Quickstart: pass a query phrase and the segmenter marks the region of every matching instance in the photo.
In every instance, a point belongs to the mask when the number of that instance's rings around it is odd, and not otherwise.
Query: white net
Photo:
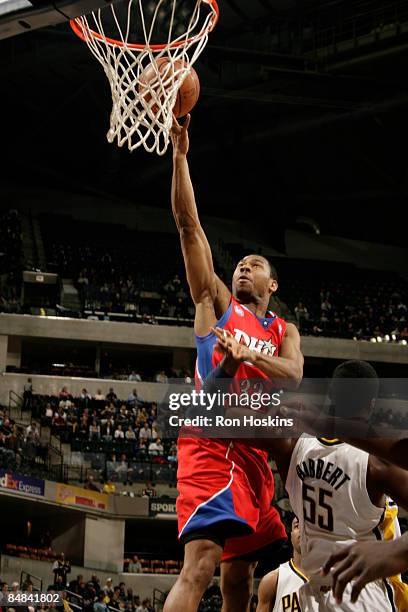
[[[148,151],[163,155],[167,149],[172,121],[172,114],[178,90],[207,43],[209,33],[214,27],[218,17],[218,7],[215,0],[124,0],[118,3],[71,21],[71,25],[76,34],[83,39],[102,66],[110,84],[112,97],[112,108],[107,139],[121,147],[126,145],[130,151],[142,146]]]

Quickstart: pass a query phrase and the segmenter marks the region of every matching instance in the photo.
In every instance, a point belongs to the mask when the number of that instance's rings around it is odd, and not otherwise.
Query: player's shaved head
[[[333,405],[335,416],[342,416],[350,418],[355,417],[361,417],[368,414],[373,408],[379,392],[379,383],[378,376],[375,370],[368,362],[360,360],[349,360],[339,365],[334,371],[329,391],[329,395]]]

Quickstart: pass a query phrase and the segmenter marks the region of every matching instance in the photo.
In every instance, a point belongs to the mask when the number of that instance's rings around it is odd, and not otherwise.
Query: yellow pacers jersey
[[[290,561],[279,566],[277,590],[273,612],[307,612],[300,606],[299,596],[298,592],[301,586],[307,582],[307,578],[302,572],[294,563],[292,559]]]
[[[374,532],[377,539],[390,541],[401,537],[401,533],[398,518],[398,507],[391,499],[387,498],[385,511],[383,520]],[[397,575],[386,580],[387,588],[390,598],[392,598],[396,612],[408,612],[408,585],[401,580],[401,575]]]

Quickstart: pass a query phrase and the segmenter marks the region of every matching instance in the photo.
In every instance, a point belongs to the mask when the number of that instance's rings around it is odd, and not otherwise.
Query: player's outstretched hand
[[[173,147],[173,151],[174,155],[187,155],[189,148],[189,141],[188,130],[190,123],[192,115],[188,114],[185,119],[183,124],[181,126],[173,114],[173,122],[170,134],[171,139]]]
[[[221,352],[225,355],[222,366],[228,374],[234,375],[239,364],[246,360],[248,360],[250,356],[249,349],[244,345],[238,342],[232,334],[227,330],[219,328],[211,328],[211,331],[217,336],[217,343],[214,349]]]
[[[333,593],[337,603],[341,603],[346,585],[353,581],[351,596],[352,603],[356,602],[362,589],[370,582],[399,574],[407,568],[407,550],[404,551],[403,540],[405,540],[405,549],[407,549],[408,539],[399,537],[400,541],[396,540],[389,542],[364,542],[356,543],[336,553],[332,554],[322,568],[322,575],[332,574],[333,580]]]

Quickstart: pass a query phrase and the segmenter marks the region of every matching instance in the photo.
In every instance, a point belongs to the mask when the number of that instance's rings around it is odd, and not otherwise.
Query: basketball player
[[[300,544],[299,521],[296,516],[292,522],[291,540],[293,548],[293,558],[265,576],[261,580],[258,591],[258,601],[257,612],[301,612],[298,592],[302,585],[307,582],[307,577],[302,573],[301,566]]]
[[[397,576],[408,569],[408,532],[401,537],[390,541],[355,543],[335,553],[331,554],[324,564],[322,570],[325,575],[330,574],[333,580],[333,592],[336,599],[341,602],[346,586],[353,582],[351,590],[351,601],[355,603],[366,584],[384,578]],[[303,424],[305,431],[312,433],[328,431],[344,432],[346,436],[353,435],[364,435],[367,431],[367,425],[354,422],[336,417],[321,415],[313,405],[299,408],[292,407],[285,410],[285,415],[294,419]],[[399,439],[353,438],[343,437],[346,442],[404,469],[408,469],[408,438]],[[401,607],[400,612],[405,609]]]
[[[350,587],[346,588],[346,596],[342,602],[335,600],[330,588],[332,580],[330,575],[321,576],[320,570],[332,553],[334,553],[351,542],[375,541],[376,539],[394,538],[400,535],[396,524],[396,509],[386,502],[386,494],[406,509],[408,507],[408,472],[335,439],[300,438],[298,439],[248,440],[248,443],[264,448],[269,447],[287,490],[293,510],[300,520],[302,567],[310,581],[300,589],[301,605],[307,610],[387,612],[407,609],[408,606],[406,591],[398,576],[392,586],[389,582],[370,582],[361,593],[357,603],[350,603]],[[336,403],[336,412],[348,418],[353,413],[356,424],[369,418],[378,392],[378,379],[374,369],[367,362],[349,361],[342,364],[334,371],[330,398]],[[365,386],[361,387],[358,396],[347,398],[347,405],[342,405],[334,393],[341,391],[341,385],[337,384],[339,378],[363,378]],[[229,349],[227,346],[227,341],[219,337],[219,345],[223,347],[226,354],[233,354],[234,339],[228,338]],[[361,388],[365,389],[365,398],[362,396]]]
[[[178,445],[178,491],[177,508],[180,540],[184,543],[184,567],[165,603],[164,612],[195,612],[217,566],[221,562],[221,587],[223,598],[223,612],[246,612],[250,604],[253,575],[259,548],[286,541],[286,534],[277,510],[271,506],[273,494],[273,477],[267,462],[267,452],[226,440],[180,438]],[[195,305],[195,330],[197,349],[196,378],[200,384],[212,371],[224,378],[235,376],[235,380],[261,379],[268,385],[275,378],[296,387],[302,378],[303,360],[298,330],[267,310],[270,297],[278,288],[276,271],[262,255],[245,256],[239,263],[232,278],[232,294],[215,274],[210,246],[199,220],[187,161],[189,114],[182,128],[175,119],[171,133],[173,149],[172,210],[179,233],[190,291]],[[218,338],[213,330],[215,326],[229,331],[246,344],[245,363],[241,362],[232,375],[228,371],[228,359],[214,349]]]

